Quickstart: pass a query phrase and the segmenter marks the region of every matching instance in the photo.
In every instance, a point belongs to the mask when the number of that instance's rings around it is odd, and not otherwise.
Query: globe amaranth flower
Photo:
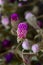
[[[0,5],[3,6],[4,4],[4,0],[0,0]]]
[[[16,21],[20,18],[19,17],[17,13],[13,13],[12,15],[11,13],[11,19]]]
[[[1,21],[1,22],[3,26],[7,26],[9,24],[9,20],[8,17],[6,17],[2,16]]]
[[[25,39],[22,44],[23,49],[25,50],[29,50],[30,48],[30,44],[28,40],[29,39]]]
[[[25,38],[27,34],[28,30],[28,27],[27,23],[23,22],[21,23],[19,23],[17,31],[17,36],[20,38]]]
[[[33,46],[32,44],[32,50],[34,53],[38,53],[39,51],[39,45],[38,44],[34,44]]]
[[[21,7],[22,5],[22,3],[18,3],[18,7]]]
[[[37,19],[35,15],[30,12],[26,12],[25,14],[25,18],[28,24],[29,24],[35,29],[39,29],[40,28],[37,24]]]
[[[2,46],[4,47],[8,47],[10,45],[11,41],[6,39],[4,41],[3,39]]]
[[[10,52],[11,53],[6,54],[4,57],[6,61],[6,62],[10,62],[12,59],[14,54]]]

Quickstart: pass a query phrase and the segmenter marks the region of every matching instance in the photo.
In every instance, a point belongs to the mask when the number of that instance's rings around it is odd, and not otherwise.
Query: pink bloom
[[[27,32],[28,28],[28,27],[27,23],[23,22],[24,23],[20,23],[18,26],[17,32],[17,36],[20,38],[25,38],[27,34],[28,30]]]

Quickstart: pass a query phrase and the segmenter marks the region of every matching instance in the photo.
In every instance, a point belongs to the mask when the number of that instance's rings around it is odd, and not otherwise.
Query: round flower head
[[[38,21],[38,23],[37,23],[40,28],[42,28],[43,26],[43,21]]]
[[[9,52],[11,53],[9,53],[4,56],[6,61],[6,62],[10,62],[11,61],[13,57],[13,53]]]
[[[5,39],[5,41],[4,39],[2,43],[3,47],[8,47],[10,44],[10,40]]]
[[[20,18],[19,17],[17,13],[13,13],[11,16],[11,19],[16,21]]]
[[[27,20],[28,24],[30,24],[33,28],[37,29],[41,28],[37,25],[37,19],[34,14],[33,14],[30,12],[26,12],[25,15],[25,19]]]
[[[26,13],[25,11],[25,19],[27,19],[33,16],[33,14],[32,13],[27,11]]]
[[[27,34],[28,30],[28,27],[27,23],[23,22],[21,23],[19,23],[17,31],[17,36],[20,38],[25,38]]]
[[[38,44],[34,44],[32,47],[32,51],[35,53],[38,53],[39,51],[39,45]]]
[[[0,5],[3,6],[4,2],[4,0],[0,0]]]
[[[18,6],[21,7],[22,5],[22,3],[18,3]]]
[[[23,49],[28,50],[30,49],[30,45],[28,39],[25,39],[22,44]]]
[[[11,24],[12,28],[11,31],[12,35],[16,35],[18,33],[16,33],[18,25],[20,21],[19,22],[19,17],[17,13],[13,13],[11,16]]]
[[[3,26],[7,26],[9,24],[9,20],[8,17],[6,17],[2,16],[1,21],[1,22]]]

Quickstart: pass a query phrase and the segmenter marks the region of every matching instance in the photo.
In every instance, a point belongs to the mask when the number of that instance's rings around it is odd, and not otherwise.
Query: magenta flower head
[[[13,13],[12,15],[11,13],[11,19],[17,21],[19,19],[19,15],[17,13]]]
[[[17,31],[17,36],[20,38],[25,38],[27,34],[28,30],[28,26],[26,22],[21,22],[23,23],[19,23]]]

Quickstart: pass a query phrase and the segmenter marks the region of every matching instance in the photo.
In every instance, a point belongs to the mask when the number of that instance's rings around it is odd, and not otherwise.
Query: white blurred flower
[[[26,12],[25,15],[25,19],[27,20],[28,24],[30,24],[33,28],[37,29],[41,28],[37,25],[37,19],[34,14],[33,14],[30,12]]]
[[[32,51],[35,53],[38,53],[39,51],[39,45],[38,44],[34,44],[32,47]]]
[[[7,29],[9,29],[8,23],[9,25],[9,20],[7,16],[3,17],[5,16],[2,16],[1,21],[2,25]]]
[[[18,3],[18,6],[21,7],[22,5],[22,3]]]
[[[0,12],[4,10],[3,6],[4,4],[4,0],[0,0]]]
[[[3,6],[4,4],[4,0],[0,0],[0,5]]]
[[[8,17],[6,17],[2,16],[1,21],[1,22],[3,26],[7,26],[9,24],[9,20]]]
[[[22,44],[22,48],[25,50],[29,50],[30,48],[30,44],[28,40],[29,39],[25,39]]]

